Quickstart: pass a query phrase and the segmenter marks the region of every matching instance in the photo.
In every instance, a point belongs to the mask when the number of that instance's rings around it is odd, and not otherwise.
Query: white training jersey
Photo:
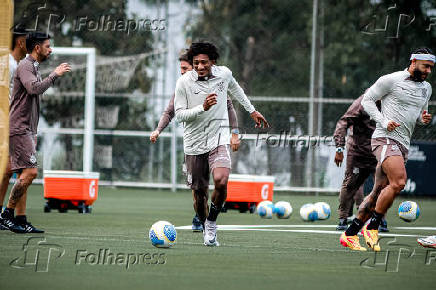
[[[428,109],[428,103],[432,93],[431,85],[427,81],[417,82],[411,80],[409,71],[405,70],[396,72],[381,77],[365,92],[362,104],[365,110],[377,123],[372,138],[387,137],[391,138],[399,142],[408,149],[410,145],[410,140],[417,122],[422,124],[421,116],[423,111]],[[395,121],[401,125],[391,132],[387,131],[387,126],[389,121]],[[381,99],[381,112],[378,110],[375,102]]]
[[[12,55],[13,54],[9,54],[9,82],[10,80],[9,87],[9,103],[11,100],[11,98],[13,90],[13,85],[14,81],[13,78],[16,70],[18,66],[18,63]]]
[[[221,145],[230,144],[230,134],[227,104],[227,94],[234,98],[250,113],[255,111],[253,106],[241,88],[232,75],[232,73],[226,66],[212,66],[212,76],[207,80],[198,80],[198,73],[194,70],[187,72],[178,79],[175,92],[175,114],[177,122],[184,122],[184,152],[188,155],[199,155],[210,151]],[[203,104],[207,96],[214,93],[217,95],[217,104],[211,107],[208,111],[204,111]]]

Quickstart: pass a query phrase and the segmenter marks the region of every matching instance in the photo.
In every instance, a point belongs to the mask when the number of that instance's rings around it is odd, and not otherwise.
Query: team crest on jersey
[[[422,90],[422,97],[425,98],[427,97],[427,90],[428,89],[424,88]]]
[[[33,164],[35,164],[37,160],[36,159],[35,155],[33,153],[30,157],[29,161]]]
[[[398,145],[392,145],[391,149],[392,151],[396,151],[399,150]]]
[[[222,81],[219,83],[218,83],[217,87],[218,91],[223,92],[224,90],[224,82]]]

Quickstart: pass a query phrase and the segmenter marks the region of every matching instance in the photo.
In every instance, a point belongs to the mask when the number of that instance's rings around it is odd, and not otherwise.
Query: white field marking
[[[335,235],[342,234],[342,231],[336,231],[314,230],[299,230],[279,229],[265,228],[266,227],[271,227],[272,226],[259,225],[222,225],[218,226],[218,230],[225,231],[255,231],[278,232],[285,232],[306,233],[329,234]],[[379,233],[380,236],[393,237],[421,237],[427,235],[417,235],[403,234],[383,233]],[[187,229],[191,229],[191,226],[181,226],[175,228],[178,229],[183,230]],[[308,227],[303,225],[293,225],[293,227],[301,228],[302,227]],[[273,228],[276,227],[284,227],[277,225],[272,225]],[[311,225],[309,226],[313,228],[318,226]],[[292,225],[287,225],[287,227],[292,227]]]
[[[222,229],[223,230],[227,229],[256,228],[335,228],[338,226],[336,225],[320,225],[308,224],[306,225],[218,225],[218,229]],[[406,230],[427,230],[436,231],[436,227],[392,227],[393,229]],[[192,229],[190,224],[189,226],[184,226],[174,227],[177,229],[183,230]]]
[[[239,228],[336,228],[337,225],[218,225],[218,229],[222,229]],[[189,229],[193,229],[191,228],[192,226],[190,224],[189,226],[184,226],[176,227],[174,228],[184,230]]]
[[[343,233],[340,231],[333,231],[313,230],[289,230],[269,229],[258,229],[238,228],[240,229],[234,228],[230,228],[232,229],[223,229],[221,230],[228,231],[232,231],[230,230],[239,231],[259,231],[280,232],[286,232],[307,233],[311,233],[328,234],[337,235]],[[395,237],[421,237],[424,235],[417,235],[399,234],[379,233],[380,236]]]
[[[413,230],[427,230],[436,231],[436,227],[393,227],[396,229]]]

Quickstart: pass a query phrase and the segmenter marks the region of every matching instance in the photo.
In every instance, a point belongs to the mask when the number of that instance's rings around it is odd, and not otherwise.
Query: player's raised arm
[[[30,64],[19,68],[21,70],[18,74],[23,85],[28,93],[38,95],[42,94],[51,86],[52,86],[57,77],[62,76],[65,72],[69,72],[71,69],[69,65],[64,63],[59,66],[47,77],[43,81],[39,81],[37,77],[33,72],[34,68]]]
[[[382,125],[382,127],[388,130],[388,131],[392,131],[396,127],[400,126],[399,124],[391,120],[387,120],[378,109],[376,103],[377,101],[382,99],[385,95],[389,93],[393,85],[393,81],[389,78],[389,74],[381,77],[365,92],[364,97],[362,101],[362,105],[370,117],[378,123]]]
[[[188,122],[194,120],[197,116],[205,111],[204,104],[195,106],[195,107],[188,109],[187,95],[186,90],[183,83],[183,77],[177,81],[175,95],[175,114],[177,122]]]
[[[269,123],[267,121],[260,112],[256,111],[254,107],[251,103],[247,96],[245,94],[243,90],[234,78],[235,77],[231,76],[230,75],[231,79],[229,82],[228,90],[231,95],[243,106],[246,111],[250,113],[250,115],[257,125],[254,127],[262,127],[262,126],[267,128],[269,127]]]

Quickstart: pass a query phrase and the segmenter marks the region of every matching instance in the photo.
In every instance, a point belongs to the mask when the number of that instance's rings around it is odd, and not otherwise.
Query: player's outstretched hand
[[[256,123],[255,128],[269,128],[270,126],[266,119],[264,117],[260,112],[256,111],[250,114],[251,117],[255,122]]]
[[[400,126],[400,124],[395,122],[396,121],[389,121],[388,123],[387,130],[390,132],[394,130],[396,128]]]
[[[55,73],[59,76],[61,76],[66,72],[70,72],[71,70],[71,68],[69,64],[67,63],[63,63],[61,64],[55,69]]]
[[[343,163],[343,159],[344,157],[343,152],[336,152],[335,156],[335,160],[334,161],[338,167],[341,167],[342,161]]]
[[[422,121],[424,124],[428,124],[430,123],[432,119],[432,115],[430,114],[425,110],[424,110],[422,114]]]
[[[232,134],[230,142],[230,146],[231,146],[233,152],[238,151],[240,144],[240,140],[238,134]]]
[[[217,104],[216,96],[218,95],[214,94],[211,94],[206,97],[206,98],[203,105],[204,111],[208,111],[213,105]]]
[[[160,134],[158,130],[156,130],[152,132],[150,136],[150,141],[153,143],[155,143],[159,137]]]

